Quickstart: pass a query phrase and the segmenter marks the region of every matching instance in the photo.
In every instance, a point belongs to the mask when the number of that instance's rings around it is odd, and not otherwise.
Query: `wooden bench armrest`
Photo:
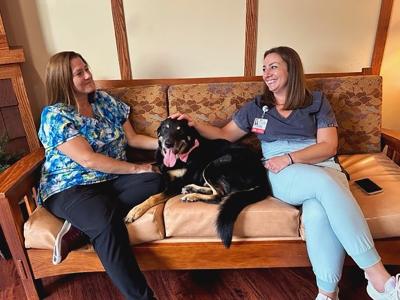
[[[19,188],[28,178],[36,173],[38,169],[42,164],[44,159],[44,152],[43,148],[39,148],[29,153],[23,157],[14,164],[8,168],[2,173],[0,175],[0,196],[9,196],[16,192],[15,189],[18,185]]]
[[[23,214],[21,210],[20,204],[23,200],[34,204],[35,188],[38,182],[40,171],[40,167],[44,158],[44,152],[42,148],[40,148],[28,154],[15,163],[0,174],[0,221],[8,243],[12,236],[17,232],[23,242],[22,229],[24,221]]]
[[[23,211],[20,205],[24,201],[34,203],[34,189],[37,185],[40,174],[40,167],[44,158],[44,150],[39,148],[25,156],[0,174],[0,223],[9,248],[12,254],[13,260],[25,290],[26,295],[30,299],[40,299],[37,290],[38,286],[36,284],[24,245],[23,226],[25,221]]]
[[[400,131],[396,130],[386,129],[382,129],[381,139],[381,143],[382,151],[386,145],[387,147],[387,153],[386,151],[387,156],[391,159],[398,165],[400,165]]]

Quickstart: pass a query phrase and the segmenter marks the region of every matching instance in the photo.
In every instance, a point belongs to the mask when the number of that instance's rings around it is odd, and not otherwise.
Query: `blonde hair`
[[[297,52],[293,49],[289,47],[282,46],[269,49],[264,54],[264,60],[267,55],[274,53],[278,54],[287,65],[288,77],[287,86],[288,86],[285,104],[284,107],[285,110],[291,110],[300,108],[308,106],[312,103],[312,96],[306,86],[306,81],[302,63],[300,57]],[[276,105],[274,96],[272,92],[266,87],[264,93],[262,103],[268,106],[272,106]]]
[[[57,103],[64,103],[70,105],[75,105],[76,103],[73,87],[74,86],[73,81],[72,71],[70,65],[70,61],[74,58],[80,58],[87,65],[86,60],[78,53],[71,51],[64,51],[56,54],[52,56],[46,66],[45,81],[46,89],[48,100],[49,105]]]

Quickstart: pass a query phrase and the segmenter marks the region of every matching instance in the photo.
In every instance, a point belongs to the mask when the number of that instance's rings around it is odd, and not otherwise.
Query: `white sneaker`
[[[400,273],[395,276],[397,277],[392,276],[385,284],[385,291],[383,292],[378,292],[372,285],[368,280],[367,291],[368,295],[374,300],[400,300]]]

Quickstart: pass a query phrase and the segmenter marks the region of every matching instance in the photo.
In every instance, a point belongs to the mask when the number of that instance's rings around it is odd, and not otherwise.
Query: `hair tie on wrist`
[[[289,165],[292,165],[294,162],[292,157],[290,153],[287,153],[288,157],[289,157],[290,163]]]

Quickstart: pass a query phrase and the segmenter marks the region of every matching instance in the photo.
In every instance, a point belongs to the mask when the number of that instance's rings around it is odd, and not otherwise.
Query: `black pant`
[[[72,225],[84,232],[90,239],[107,273],[111,279],[127,299],[153,299],[153,294],[137,264],[136,260],[132,254],[127,232],[123,218],[132,207],[144,201],[147,197],[160,191],[162,187],[161,176],[155,173],[141,173],[143,174],[121,175],[117,179],[106,182],[89,185],[76,186],[56,194],[47,199],[44,204],[52,213],[59,217],[70,221]]]

